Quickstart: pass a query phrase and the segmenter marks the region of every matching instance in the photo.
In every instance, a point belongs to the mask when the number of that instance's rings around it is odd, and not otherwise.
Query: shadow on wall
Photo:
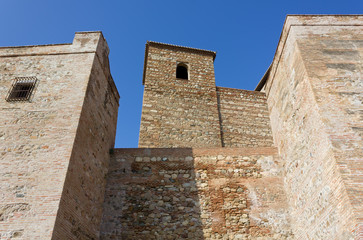
[[[201,215],[201,209],[194,165],[193,153],[191,148],[179,149],[142,149],[116,149],[111,160],[105,196],[104,213],[101,229],[101,239],[204,239]]]

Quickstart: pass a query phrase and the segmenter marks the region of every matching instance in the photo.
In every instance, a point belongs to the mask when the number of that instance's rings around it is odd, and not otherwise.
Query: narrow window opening
[[[180,63],[177,65],[176,74],[176,78],[183,79],[187,79],[188,81],[188,69],[187,65],[183,64],[184,63]]]
[[[6,100],[9,101],[25,101],[29,100],[34,89],[37,81],[36,77],[19,77],[14,80],[12,87],[9,92]]]

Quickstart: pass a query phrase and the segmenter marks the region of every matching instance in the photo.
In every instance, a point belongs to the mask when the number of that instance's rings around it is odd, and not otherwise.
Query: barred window
[[[8,101],[26,101],[30,100],[31,95],[35,88],[37,82],[37,78],[35,77],[19,77],[15,78],[11,88],[8,93],[8,95],[6,99]]]

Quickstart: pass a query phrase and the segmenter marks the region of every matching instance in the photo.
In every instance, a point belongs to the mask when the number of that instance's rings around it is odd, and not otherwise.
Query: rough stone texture
[[[361,132],[362,126],[362,93],[363,16],[291,16],[287,19],[265,90],[266,90],[274,140],[284,162],[286,174],[285,179],[287,194],[291,208],[293,230],[298,239],[360,239],[362,235],[362,200],[362,184],[363,144]]]
[[[76,136],[65,182],[62,196],[54,230],[53,238],[58,239],[99,239],[99,228],[102,216],[106,179],[106,175],[108,171],[110,149],[113,149],[116,130],[118,103],[119,97],[117,91],[114,87],[112,78],[109,71],[108,54],[108,48],[105,41],[100,41],[89,78],[86,94],[80,118]]]
[[[223,147],[257,147],[272,146],[273,142],[270,125],[270,122],[265,93],[261,92],[219,87],[217,87],[218,103],[220,118],[222,142]]]
[[[244,90],[216,87],[215,82],[213,61],[215,56],[214,52],[158,43],[148,42],[146,46],[144,77],[144,94],[142,115],[139,140],[139,147],[234,147],[271,146],[273,142],[270,127],[266,99],[264,93]],[[176,65],[181,62],[188,65],[189,76],[188,80],[176,78]]]
[[[218,112],[213,62],[215,54],[214,52],[177,47],[165,44],[161,44],[150,42],[147,45],[145,60],[144,81],[144,96],[139,141],[139,147],[217,147],[221,146],[220,130]],[[189,80],[181,79],[176,79],[176,67],[178,62],[182,62],[187,64],[189,69]]]
[[[215,52],[152,42],[147,43],[144,70],[145,90],[139,143],[140,147],[161,147],[165,148],[113,149],[118,101],[118,94],[109,71],[107,44],[100,32],[77,33],[72,44],[0,48],[0,149],[0,239],[189,239],[363,239],[363,157],[362,125],[363,99],[362,71],[363,41],[363,16],[288,16],[281,37],[273,63],[261,81],[262,92],[216,87],[213,66]],[[5,98],[15,77],[35,77],[40,80],[30,102],[6,102]],[[176,79],[176,67],[179,62],[187,64],[190,80]]]
[[[227,148],[199,149],[195,148],[153,149],[115,149],[114,155],[111,159],[105,201],[103,223],[101,229],[101,239],[276,239],[292,239],[288,209],[283,186],[283,175],[281,163],[275,148]]]
[[[89,215],[93,218],[101,216],[100,209],[103,196],[103,190],[78,193],[82,187],[78,182],[72,180],[72,173],[85,177],[90,172],[84,171],[76,173],[74,167],[91,167],[97,157],[100,162],[105,161],[109,150],[113,145],[115,129],[103,133],[107,136],[106,143],[98,143],[102,150],[78,143],[81,137],[86,137],[79,125],[87,115],[89,99],[88,83],[94,81],[94,71],[100,71],[96,65],[99,58],[104,59],[102,46],[105,42],[100,32],[91,33],[77,33],[72,44],[0,48],[0,111],[0,154],[1,158],[0,179],[0,233],[1,239],[20,237],[24,239],[51,239],[56,219],[62,225],[66,225],[66,220],[61,220],[63,212],[71,211],[75,208],[74,214],[87,210]],[[30,102],[6,102],[5,98],[15,77],[28,77],[35,76],[40,81]],[[59,204],[63,193],[63,200],[70,194],[76,202],[78,195],[90,195],[75,206],[69,201]],[[102,169],[90,168],[93,172],[91,176],[99,177],[98,171],[107,172],[107,163]],[[90,224],[90,236],[98,233],[98,226]],[[84,184],[90,189],[98,182],[91,182],[87,176]],[[98,202],[94,206],[95,212],[89,211],[89,205],[95,197]],[[79,153],[83,155],[90,163],[80,164]],[[100,123],[92,122],[87,124],[87,131]],[[117,112],[117,106],[112,111],[113,118],[111,122],[114,123]],[[94,118],[107,120],[107,115]],[[80,221],[83,215],[79,214],[75,222]],[[91,146],[95,144],[95,139],[89,139]],[[61,226],[62,231],[68,231],[67,226]],[[85,224],[92,219],[83,218]],[[92,151],[96,156],[89,157]],[[101,84],[107,87],[107,81]],[[61,214],[56,215],[59,209]],[[72,239],[71,236],[63,239]],[[66,186],[64,186],[67,174]]]

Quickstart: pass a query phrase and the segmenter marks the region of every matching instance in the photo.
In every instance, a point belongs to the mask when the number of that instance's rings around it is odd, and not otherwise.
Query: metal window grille
[[[37,78],[35,77],[19,77],[15,78],[11,88],[8,93],[6,100],[10,102],[11,101],[26,101],[30,100],[31,95],[35,88],[37,82]]]

